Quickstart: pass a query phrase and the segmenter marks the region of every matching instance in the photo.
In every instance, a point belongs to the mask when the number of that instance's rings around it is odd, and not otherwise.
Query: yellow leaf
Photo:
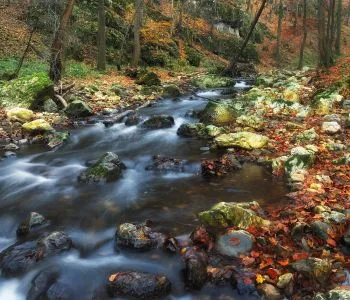
[[[265,281],[264,277],[260,274],[256,274],[256,282],[259,284],[263,283]]]

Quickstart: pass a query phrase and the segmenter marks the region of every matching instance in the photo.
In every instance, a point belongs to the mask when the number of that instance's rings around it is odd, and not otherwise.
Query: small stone
[[[247,232],[243,230],[228,230],[226,233],[220,236],[217,241],[216,247],[219,253],[223,255],[237,257],[242,254],[249,252],[252,248],[253,244],[253,237]]]
[[[28,141],[27,139],[20,139],[18,142],[19,145],[23,145],[29,142]]]
[[[309,258],[302,260],[292,263],[291,266],[295,271],[303,273],[305,275],[309,277],[307,278],[315,278],[318,282],[323,283],[325,283],[328,279],[330,275],[331,271],[331,265],[329,261],[324,259],[314,258]]]
[[[338,287],[332,290],[327,293],[327,300],[350,300],[350,289],[345,287]]]
[[[327,240],[329,235],[328,232],[328,231],[332,230],[332,227],[328,224],[321,221],[316,221],[312,223],[311,224],[310,226],[311,230],[315,236],[323,240]]]
[[[274,286],[272,284],[264,283],[265,284],[260,284],[257,288],[259,293],[263,296],[263,299],[270,300],[279,300],[283,299],[283,298],[279,290]]]
[[[324,122],[322,125],[322,131],[329,134],[335,134],[341,131],[341,126],[336,122]]]
[[[12,143],[9,144],[5,146],[4,147],[3,149],[7,151],[15,151],[19,149],[19,148],[16,144]]]
[[[326,115],[324,116],[324,120],[327,122],[335,122],[340,123],[341,121],[341,117],[339,115],[335,114],[330,114],[332,115]]]
[[[48,99],[46,100],[45,101],[43,107],[44,111],[50,113],[54,113],[59,111],[57,104],[52,99]]]
[[[277,285],[278,288],[283,289],[291,282],[293,278],[293,274],[291,273],[287,273],[283,274],[284,275],[279,276],[278,280]]]
[[[346,215],[342,213],[336,211],[332,211],[329,213],[330,212],[325,212],[321,213],[321,216],[325,219],[331,222],[338,223],[344,223],[346,220]]]
[[[16,153],[15,153],[11,151],[6,151],[3,156],[3,158],[7,158],[16,157],[17,156]]]
[[[27,219],[19,225],[16,232],[17,234],[17,236],[23,236],[28,234],[32,228],[37,227],[46,223],[46,219],[41,215],[40,214],[35,212],[31,212]]]
[[[175,125],[175,122],[173,117],[168,115],[156,115],[151,117],[142,124],[143,126],[149,129],[158,129],[169,128]]]
[[[344,100],[343,105],[343,109],[347,109],[346,110],[350,109],[350,99],[346,99],[348,100]]]
[[[319,205],[315,207],[314,210],[315,213],[320,214],[324,212],[329,212],[329,213],[331,212],[331,208],[327,206],[321,205]]]

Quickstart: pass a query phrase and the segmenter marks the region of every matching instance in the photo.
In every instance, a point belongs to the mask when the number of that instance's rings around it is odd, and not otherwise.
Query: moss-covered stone
[[[149,129],[156,129],[169,128],[175,125],[175,122],[173,117],[168,115],[155,115],[153,116],[152,116],[142,124],[143,126]]]
[[[19,122],[23,123],[28,122],[34,119],[34,112],[31,110],[23,108],[17,107],[7,111],[7,115],[8,119],[12,122]]]
[[[50,149],[54,149],[60,146],[69,140],[69,132],[67,131],[59,132],[55,131],[53,132],[49,132],[45,137],[47,141],[47,145]]]
[[[175,85],[168,85],[164,87],[163,92],[163,97],[167,98],[174,97],[179,97],[181,94],[180,89]]]
[[[5,107],[11,108],[12,107],[21,107],[26,108],[35,109],[39,107],[49,98],[53,97],[54,90],[53,89],[53,84],[46,73],[34,73],[34,74],[18,78],[4,83],[0,88],[0,104]]]
[[[116,180],[120,178],[122,174],[122,172],[126,167],[120,160],[117,154],[111,152],[107,152],[94,164],[90,167],[85,170],[79,175],[78,179],[80,182],[87,183],[111,182]]]
[[[303,132],[295,134],[292,138],[292,141],[295,142],[312,142],[318,139],[318,135],[315,130],[316,129],[313,128],[306,130]]]
[[[312,166],[315,160],[315,154],[313,151],[306,149],[302,147],[297,147],[292,149],[291,154],[284,164],[286,174],[291,174],[291,173],[301,169],[306,169]]]
[[[65,110],[65,113],[70,117],[76,118],[83,117],[88,117],[93,115],[93,111],[92,110],[84,101],[78,100],[74,100],[73,102],[69,103]]]
[[[212,124],[218,126],[223,125],[234,122],[237,115],[237,113],[235,109],[228,103],[219,103],[209,102],[202,113],[201,114],[201,121],[207,124]]]
[[[22,125],[22,129],[27,132],[31,134],[37,134],[49,132],[55,131],[54,130],[48,122],[43,119],[38,119],[33,121],[25,123]]]
[[[337,165],[350,165],[350,154],[348,153],[349,154],[345,154],[344,156],[337,159],[333,160],[333,163]]]
[[[241,115],[236,119],[236,123],[244,127],[249,127],[257,130],[261,130],[264,126],[264,122],[263,119],[257,116],[253,115]]]
[[[205,125],[202,123],[185,123],[181,125],[177,131],[177,133],[179,136],[188,137],[205,137],[206,133],[205,132]]]
[[[195,78],[192,82],[194,85],[202,89],[211,88],[218,88],[234,86],[235,85],[235,81],[233,78],[217,76],[213,75],[205,75],[207,76],[203,76]]]
[[[329,261],[324,259],[314,258],[306,258],[308,259],[298,261],[293,263],[291,266],[294,270],[303,274],[307,276],[311,279],[315,279],[320,283],[325,283],[328,279],[331,273],[331,265]]]
[[[218,147],[227,148],[236,147],[245,149],[250,150],[255,149],[259,149],[265,147],[268,143],[269,139],[265,136],[250,132],[240,132],[236,133],[232,133],[219,135],[219,136],[215,138],[215,142]]]
[[[210,210],[201,212],[199,215],[199,218],[201,222],[208,226],[216,228],[225,228],[231,226],[236,226],[245,229],[251,226],[269,226],[269,221],[265,220],[256,214],[252,208],[260,208],[258,202],[238,203],[234,203],[220,202],[212,207]]]
[[[157,74],[153,72],[147,72],[145,73],[141,73],[138,78],[136,82],[137,84],[149,86],[157,86],[161,85],[161,82]]]
[[[295,102],[299,102],[299,95],[293,90],[286,88],[283,92],[283,99],[287,101]]]
[[[226,132],[225,128],[221,127],[219,127],[212,125],[207,125],[205,128],[206,135],[213,138],[221,134],[227,133]]]

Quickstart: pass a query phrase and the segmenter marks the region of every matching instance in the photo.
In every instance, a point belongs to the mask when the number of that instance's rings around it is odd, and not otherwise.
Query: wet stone
[[[134,126],[140,123],[142,119],[141,118],[138,114],[134,113],[130,115],[129,115],[126,120],[125,123],[126,126]]]
[[[175,125],[175,122],[173,117],[168,115],[157,115],[151,117],[142,124],[143,126],[144,127],[150,129],[158,129],[169,128]]]
[[[323,240],[327,240],[329,234],[327,232],[333,228],[328,224],[321,221],[316,221],[312,223],[310,225],[312,233],[317,237]]]
[[[17,236],[23,236],[28,234],[33,228],[37,227],[46,223],[46,219],[41,215],[40,214],[32,211],[25,221],[22,222],[17,229],[16,234],[17,232]]]
[[[55,268],[50,268],[42,271],[37,274],[32,281],[30,290],[29,291],[27,296],[27,300],[32,300],[41,299],[45,297],[47,291],[52,284],[56,281],[59,276],[59,271]]]
[[[138,299],[152,299],[164,297],[170,293],[171,288],[171,284],[167,277],[160,275],[154,275],[149,273],[139,272],[118,272],[109,276],[109,281],[107,287],[108,294],[112,297],[124,296],[129,297],[134,297]]]
[[[152,164],[144,168],[148,171],[163,172],[183,172],[184,170],[185,161],[183,160],[156,155],[152,157]]]
[[[243,230],[228,230],[226,233],[220,236],[217,241],[216,247],[219,253],[223,255],[235,257],[239,257],[240,255],[245,253],[251,250],[253,245],[253,237],[247,232]]]
[[[279,300],[283,299],[283,298],[279,290],[274,286],[270,284],[266,283],[259,285],[258,288],[259,293],[263,296],[263,299],[268,300]]]
[[[199,290],[203,287],[206,282],[208,278],[207,267],[208,263],[207,262],[207,256],[205,252],[199,251],[194,248],[189,248],[186,252],[184,256],[185,266],[184,275],[186,288],[187,287],[191,289]]]

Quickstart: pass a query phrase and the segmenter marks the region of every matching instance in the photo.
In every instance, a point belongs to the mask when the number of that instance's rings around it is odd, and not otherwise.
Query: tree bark
[[[143,18],[143,4],[144,6],[143,0],[136,0],[136,8],[134,26],[134,44],[133,55],[132,64],[135,68],[139,65],[141,54],[140,35],[140,31],[142,26]]]
[[[337,16],[336,33],[335,50],[335,54],[338,55],[342,54],[341,53],[341,36],[342,18],[342,0],[337,0],[337,11],[336,18]]]
[[[261,5],[251,25],[248,33],[239,51],[238,51],[236,55],[234,55],[229,66],[228,71],[230,71],[235,68],[237,61],[241,56],[249,41],[251,36],[260,17],[264,9],[267,2],[267,0],[262,0]]]
[[[303,0],[303,35],[300,50],[299,62],[298,69],[300,70],[303,68],[304,64],[304,51],[306,43],[307,37],[307,32],[308,34],[307,27],[307,0]]]
[[[278,23],[277,38],[276,57],[276,62],[278,67],[280,67],[281,63],[281,39],[282,27],[283,13],[284,15],[283,8],[284,10],[283,4],[283,0],[280,0],[279,2],[278,15]]]
[[[97,69],[100,71],[104,71],[106,68],[106,31],[105,10],[105,4],[104,0],[99,0],[98,13],[98,43],[98,50],[97,65]]]
[[[65,36],[67,27],[74,8],[75,0],[68,0],[66,7],[62,16],[60,24],[58,29],[55,34],[51,47],[50,67],[49,74],[50,79],[57,83],[61,80],[63,67],[63,61],[62,57],[64,48],[65,41]]]

